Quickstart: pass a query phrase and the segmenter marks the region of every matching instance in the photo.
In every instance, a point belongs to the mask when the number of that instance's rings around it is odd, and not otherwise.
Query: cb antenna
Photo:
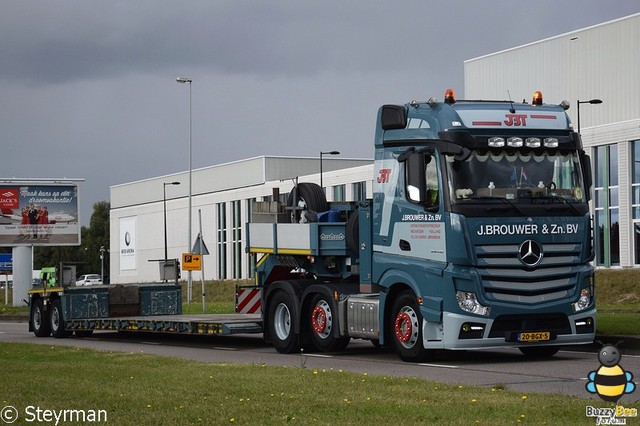
[[[513,114],[517,112],[516,111],[514,107],[514,104],[511,98],[510,92],[511,91],[507,90],[508,95],[510,104],[511,104],[511,109],[510,107],[509,112]]]

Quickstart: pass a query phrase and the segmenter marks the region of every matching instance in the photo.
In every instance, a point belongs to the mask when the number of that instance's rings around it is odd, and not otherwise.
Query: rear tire
[[[68,337],[71,333],[66,331],[64,328],[64,320],[60,300],[54,300],[51,305],[49,318],[50,322],[50,326],[53,337],[57,338],[61,338]]]
[[[295,326],[297,319],[294,305],[290,295],[283,291],[278,291],[272,297],[268,307],[268,324],[271,341],[275,349],[281,353],[287,354],[299,351],[300,347],[298,335],[295,332]]]
[[[423,318],[416,300],[415,294],[410,290],[406,290],[399,295],[393,304],[392,313],[390,320],[390,329],[393,333],[393,340],[395,349],[401,359],[407,362],[421,362],[427,359],[429,355],[429,351],[424,348],[423,343],[422,326]]]
[[[44,305],[42,300],[38,298],[33,304],[31,311],[31,315],[30,319],[31,323],[31,328],[35,336],[40,337],[48,337],[51,333],[50,327],[50,323],[49,319],[44,310]]]
[[[311,335],[313,343],[317,349],[323,352],[334,352],[344,350],[348,345],[350,341],[350,337],[336,336],[334,328],[337,324],[332,307],[331,300],[327,300],[326,296],[319,294],[313,298],[308,315],[311,327]]]

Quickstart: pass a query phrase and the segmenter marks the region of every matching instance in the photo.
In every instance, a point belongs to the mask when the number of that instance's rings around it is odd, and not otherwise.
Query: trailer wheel
[[[64,320],[60,300],[54,300],[51,305],[49,318],[50,322],[50,326],[53,337],[57,338],[61,338],[68,337],[71,333],[66,331],[64,328]]]
[[[334,327],[336,323],[334,317],[330,301],[328,301],[324,295],[319,294],[313,298],[311,305],[310,314],[311,330],[311,334],[313,342],[317,349],[324,352],[331,352],[344,350],[350,342],[350,338],[346,337],[336,337]]]
[[[35,336],[40,337],[48,337],[51,333],[49,320],[44,310],[43,302],[40,298],[34,302],[31,311],[31,315],[30,319],[31,323],[31,328]]]
[[[395,349],[401,359],[408,362],[420,362],[425,360],[428,355],[428,351],[423,347],[422,326],[423,319],[416,300],[416,297],[412,291],[408,290],[400,294],[393,304],[390,328],[393,332],[393,338]]]
[[[272,298],[269,304],[268,311],[269,330],[273,345],[276,350],[281,353],[292,353],[298,351],[300,347],[298,340],[298,336],[295,332],[294,327],[296,316],[293,303],[290,295],[283,291],[278,291]]]
[[[525,355],[527,358],[536,359],[550,358],[558,352],[560,348],[556,346],[543,346],[541,347],[520,347],[519,349],[523,355]]]
[[[305,210],[318,213],[319,212],[328,211],[328,206],[325,193],[319,185],[312,183],[299,183],[297,186],[297,200],[293,200],[293,190],[289,195],[287,199],[287,206],[292,207],[304,202]],[[301,219],[299,211],[295,213],[292,210],[290,218],[291,223],[298,223]]]

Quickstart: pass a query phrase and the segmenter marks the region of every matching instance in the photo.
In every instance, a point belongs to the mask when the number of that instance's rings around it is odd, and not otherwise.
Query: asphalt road
[[[353,340],[344,352],[325,354],[304,354],[282,355],[263,342],[260,335],[210,336],[170,336],[153,334],[98,332],[88,338],[37,338],[29,332],[27,323],[0,322],[0,342],[19,342],[52,345],[62,345],[112,351],[137,352],[176,357],[204,362],[228,362],[279,366],[302,367],[310,369],[334,369],[385,376],[406,377],[416,377],[445,383],[486,387],[490,388],[499,385],[524,394],[533,392],[542,393],[548,392],[597,399],[597,395],[591,395],[586,391],[587,375],[600,367],[596,353],[576,350],[562,350],[552,358],[545,360],[528,360],[517,350],[510,349],[475,351],[448,351],[438,353],[432,362],[420,364],[403,363],[393,352],[375,348],[369,341]],[[627,354],[622,350],[623,356],[619,364],[627,371],[633,373],[637,384],[640,374],[640,356]],[[623,396],[620,403],[637,401],[640,397],[637,387],[632,394]]]

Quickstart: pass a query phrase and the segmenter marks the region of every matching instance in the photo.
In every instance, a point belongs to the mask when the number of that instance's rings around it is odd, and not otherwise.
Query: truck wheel
[[[349,343],[350,338],[346,337],[336,337],[334,327],[336,324],[330,301],[328,301],[324,295],[318,294],[312,301],[310,312],[311,334],[313,342],[317,349],[324,352],[328,352],[341,351],[345,349]]]
[[[519,349],[527,358],[536,359],[550,358],[558,352],[560,348],[556,346],[543,346],[541,347],[520,347]]]
[[[50,320],[50,326],[53,337],[58,338],[68,337],[71,333],[67,332],[64,328],[64,322],[61,304],[60,300],[56,300],[51,303],[50,314],[49,318]]]
[[[294,310],[294,305],[290,295],[283,291],[278,291],[272,298],[269,304],[268,312],[269,316],[269,330],[271,339],[274,347],[278,352],[286,354],[295,352],[300,349],[298,337],[294,330],[294,325],[296,321],[296,314]]]
[[[412,291],[408,290],[400,294],[393,304],[390,329],[393,331],[393,338],[395,349],[401,359],[408,362],[420,362],[425,360],[428,355],[428,351],[423,347],[422,326],[423,319],[416,300],[416,297]]]
[[[293,190],[289,195],[287,199],[287,206],[291,207],[299,204],[301,200],[306,207],[304,208],[308,211],[319,212],[327,211],[328,209],[325,193],[319,185],[312,183],[299,183],[297,186],[297,200],[293,200]],[[291,223],[298,223],[300,220],[300,212],[296,212],[295,217],[293,211],[290,218]]]
[[[50,327],[50,323],[48,318],[44,310],[43,302],[40,298],[34,302],[31,311],[31,327],[35,336],[40,337],[47,337],[51,334]]]

